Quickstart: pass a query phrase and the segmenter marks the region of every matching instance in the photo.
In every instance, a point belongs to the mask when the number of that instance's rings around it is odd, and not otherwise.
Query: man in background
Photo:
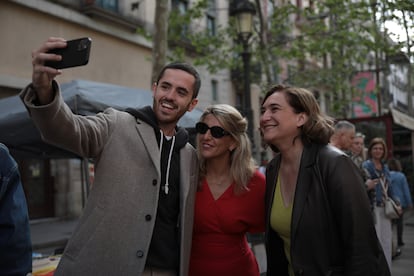
[[[349,122],[350,121],[341,120],[336,123],[335,126],[333,135],[332,135],[330,140],[330,144],[349,154],[349,151],[352,145],[356,130],[355,125]]]

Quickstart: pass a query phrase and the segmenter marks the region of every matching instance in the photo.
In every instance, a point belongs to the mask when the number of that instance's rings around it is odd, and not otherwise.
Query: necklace
[[[230,182],[231,184],[229,175],[225,175],[225,176],[218,177],[206,176],[206,179],[209,184],[209,185],[220,186],[227,186]]]
[[[229,175],[226,176],[218,178],[219,179],[218,181],[214,179],[214,181],[212,177],[206,177],[207,184],[214,199],[216,200],[224,194],[225,192],[230,186],[232,182],[229,180],[231,179]]]

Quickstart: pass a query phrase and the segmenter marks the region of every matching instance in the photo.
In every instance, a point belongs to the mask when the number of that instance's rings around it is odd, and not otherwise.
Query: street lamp
[[[239,39],[243,46],[243,51],[241,54],[243,60],[244,70],[244,93],[242,99],[242,106],[243,112],[246,117],[248,121],[248,134],[254,148],[253,123],[253,116],[251,106],[250,76],[250,55],[248,44],[250,38],[252,34],[253,24],[253,17],[256,12],[254,4],[247,0],[237,0],[234,8],[232,11],[231,16],[235,17],[236,22],[236,26]]]

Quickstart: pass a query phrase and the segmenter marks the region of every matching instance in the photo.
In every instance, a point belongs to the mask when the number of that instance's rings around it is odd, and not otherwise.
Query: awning
[[[413,131],[414,131],[414,118],[394,108],[390,108],[392,116],[394,123],[395,123]]]
[[[6,144],[15,157],[52,158],[73,158],[78,157],[75,154],[44,142],[41,138],[39,131],[34,124],[20,98],[17,94],[16,96],[4,98],[0,100],[0,142]],[[75,80],[68,83],[61,84],[62,95],[65,101],[74,113],[82,115],[88,115],[95,114],[104,110],[109,107],[121,110],[131,107],[131,109],[153,104],[152,91],[104,83],[95,82],[84,80]],[[185,128],[190,132],[190,139],[195,132],[194,128],[202,113],[202,110],[195,108],[190,112],[186,112],[177,124]]]

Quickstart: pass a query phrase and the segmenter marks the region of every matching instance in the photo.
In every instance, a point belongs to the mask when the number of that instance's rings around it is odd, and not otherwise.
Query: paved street
[[[78,221],[76,220],[70,220],[48,219],[42,219],[40,220],[31,221],[31,234],[33,250],[33,253],[37,253],[43,256],[53,255],[55,251],[60,249],[64,247]]]
[[[34,253],[39,253],[43,256],[53,255],[56,249],[58,251],[63,248],[77,223],[77,220],[63,220],[50,219],[46,220],[42,220],[31,222],[31,231]],[[402,255],[398,257],[393,261],[392,268],[392,276],[414,276],[414,211],[410,211],[406,216],[405,220],[404,235],[403,235],[405,244],[402,248]],[[265,270],[264,249],[261,245],[258,245],[254,248],[259,260],[261,271]]]
[[[404,230],[403,237],[405,245],[401,248],[402,252],[401,256],[400,256],[393,260],[392,267],[392,276],[414,276],[414,211],[410,211],[405,218],[404,222]]]

